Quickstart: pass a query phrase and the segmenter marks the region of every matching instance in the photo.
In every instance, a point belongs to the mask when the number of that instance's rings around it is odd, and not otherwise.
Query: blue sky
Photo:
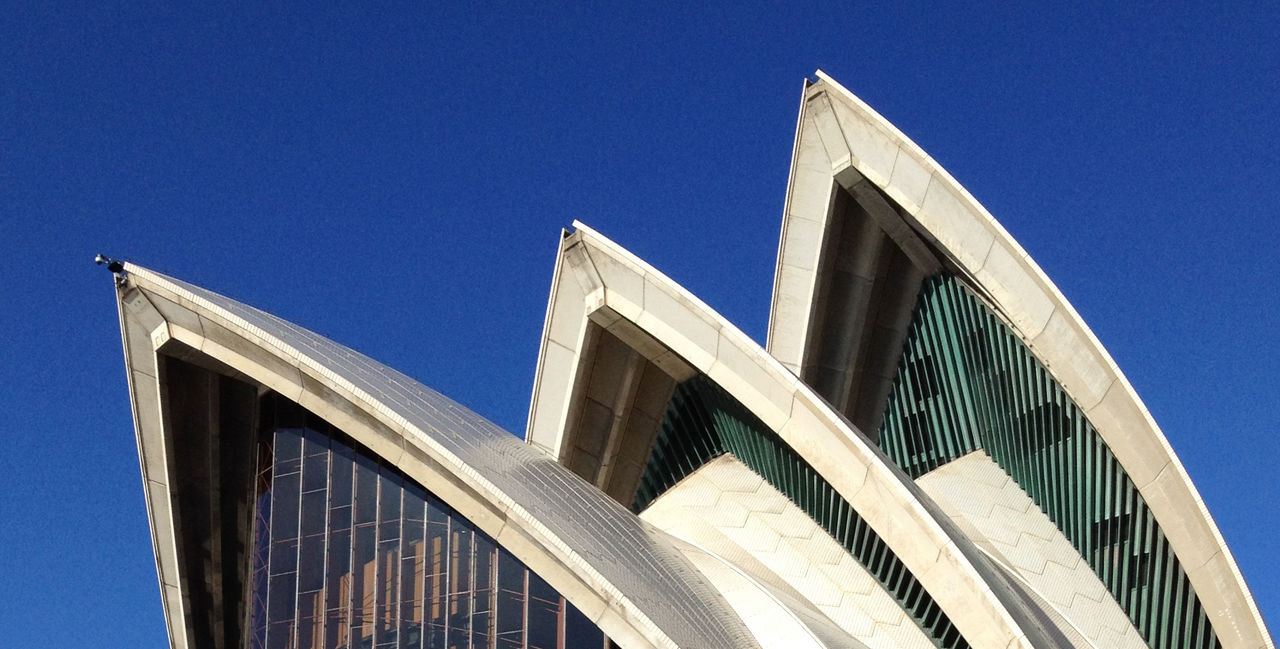
[[[1197,484],[1272,626],[1280,616],[1280,574],[1272,555],[1280,533],[1276,375],[1280,367],[1277,243],[1280,238],[1280,5],[987,6],[807,5],[558,7],[257,7],[13,3],[0,23],[0,237],[9,284],[1,297],[7,332],[0,349],[8,430],[0,462],[0,550],[9,560],[0,574],[0,608],[8,647],[45,646],[51,638],[86,638],[107,647],[162,646],[165,638],[137,462],[110,277],[90,262],[97,252],[122,257],[270,310],[404,371],[512,430],[522,431],[559,229],[578,218],[650,261],[763,343],[794,126],[803,78],[821,67],[901,128],[963,183],[1026,248],[1080,311],[1144,399]]]

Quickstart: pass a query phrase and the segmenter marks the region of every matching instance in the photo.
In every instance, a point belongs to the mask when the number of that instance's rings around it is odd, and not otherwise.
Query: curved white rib
[[[160,393],[160,353],[201,354],[294,401],[327,420],[425,486],[541,576],[622,647],[733,647],[757,645],[736,615],[665,536],[649,528],[604,496],[501,429],[405,376],[315,334],[215,294],[130,264],[126,282],[120,286],[121,313],[148,504],[173,646],[185,646],[181,585],[169,499]]]
[[[871,181],[908,213],[930,240],[991,297],[1001,314],[1082,409],[1136,485],[1179,558],[1225,649],[1275,648],[1232,556],[1189,476],[1132,386],[1069,302],[1008,232],[953,178],[910,139],[854,95],[819,70],[817,83],[806,88],[791,171],[769,328],[769,350],[791,369],[800,367],[808,337],[816,272],[831,191],[837,177],[851,169]]]
[[[1141,649],[1147,646],[1135,627],[1087,562],[1058,528],[1008,475],[983,452],[975,451],[918,478],[916,482],[985,552],[1039,596],[1093,646],[1102,649]]]
[[[657,342],[656,349],[676,355],[718,384],[779,435],[840,493],[886,542],[944,610],[974,648],[1053,646],[1049,633],[1032,622],[1027,603],[1017,594],[992,585],[991,567],[918,488],[797,377],[707,305],[638,258],[577,221],[574,234],[562,240],[560,267],[543,342],[527,441],[558,458],[589,322],[605,328],[633,325]]]
[[[721,556],[729,557],[746,572],[769,576],[769,580],[822,613],[851,638],[870,649],[934,649],[933,642],[874,577],[843,546],[793,502],[730,453],[714,459],[687,476],[656,499],[641,513],[641,517],[680,539],[687,540]]]

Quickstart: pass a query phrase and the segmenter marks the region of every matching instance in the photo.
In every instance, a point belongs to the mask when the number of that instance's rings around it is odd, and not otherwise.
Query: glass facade
[[[609,646],[601,632],[572,605],[503,548],[436,497],[327,424],[279,397],[265,399],[262,420],[268,424],[260,434],[250,601],[249,646],[254,649],[596,649]]]
[[[1081,410],[1017,336],[969,290],[953,277],[938,276],[924,282],[879,435],[880,444],[887,456],[914,478],[979,448],[1012,477],[1084,557],[1153,649],[1217,649],[1222,647],[1177,557],[1131,479]]]

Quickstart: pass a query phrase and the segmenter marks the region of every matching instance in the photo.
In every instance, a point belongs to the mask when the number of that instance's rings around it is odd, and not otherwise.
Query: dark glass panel
[[[335,439],[330,439],[328,498],[329,502],[328,529],[328,549],[326,562],[325,623],[325,649],[337,649],[349,646],[349,623],[352,588],[350,569],[351,561],[351,528],[352,510],[351,499],[353,491],[354,451],[348,446]]]
[[[289,648],[293,646],[294,626],[292,620],[285,622],[279,622],[271,623],[268,627],[266,646],[271,649],[279,647]]]
[[[394,644],[398,625],[396,614],[398,608],[396,595],[399,589],[399,563],[402,490],[400,476],[387,467],[380,467],[379,482],[377,573],[377,584],[375,590],[375,605],[376,617],[374,643],[377,648]]]
[[[451,517],[450,534],[450,548],[448,570],[448,641],[447,646],[451,649],[465,649],[469,646],[473,555],[472,531],[470,525],[463,519],[455,516]]]
[[[476,532],[474,536],[474,554],[472,616],[472,642],[474,647],[489,647],[491,639],[494,635],[493,622],[494,599],[496,594],[496,564],[495,559],[496,543],[486,535]]]
[[[269,577],[268,616],[269,623],[286,622],[292,623],[295,615],[296,577],[294,572]]]
[[[297,567],[298,539],[292,538],[273,542],[271,546],[270,575],[287,574],[295,574]]]
[[[328,527],[331,534],[335,531],[340,530],[345,530],[350,531],[352,527],[352,506],[348,505],[334,506],[331,502],[331,507],[329,511],[329,516]]]
[[[377,478],[378,468],[375,460],[360,454],[356,459],[354,504],[355,508],[354,515],[356,524],[369,523],[375,522],[377,510]]]
[[[323,537],[326,525],[327,493],[323,489],[302,494],[300,532],[303,537],[318,536]]]
[[[528,649],[557,649],[558,638],[561,632],[562,618],[562,600],[556,591],[549,586],[542,578],[530,571],[528,580],[529,584],[528,611]]]
[[[501,649],[516,649],[524,645],[525,594],[526,568],[506,550],[500,549],[498,555],[498,589],[495,614],[497,647]]]
[[[330,649],[336,649],[347,646],[351,591],[350,557],[351,543],[351,530],[347,527],[330,531],[326,583],[326,646]]]
[[[422,643],[425,566],[425,547],[424,538],[426,495],[422,489],[407,480],[404,485],[401,537],[401,548],[399,649],[418,649]]]
[[[402,493],[402,482],[400,477],[394,470],[387,467],[380,467],[379,474],[380,495],[378,510],[378,522],[380,526],[379,541],[381,543],[387,540],[398,539],[400,524]]]
[[[330,451],[330,436],[320,430],[311,427],[303,428],[302,434],[303,440],[302,458],[320,457],[327,457]]]
[[[350,447],[333,439],[330,460],[330,482],[328,487],[331,501],[335,505],[350,505],[353,489],[352,478],[353,474],[354,452]]]
[[[427,504],[426,539],[425,612],[427,627],[424,646],[428,649],[443,649],[446,640],[448,595],[447,588],[449,548],[449,512],[438,499],[428,497]]]
[[[299,429],[285,428],[276,431],[275,435],[274,456],[275,456],[274,473],[276,477],[291,473],[299,472],[301,467],[301,448],[303,431]]]
[[[325,539],[323,535],[307,537],[301,541],[298,565],[298,592],[305,592],[317,591],[323,588],[324,584],[325,562]]]
[[[298,618],[297,627],[297,639],[296,648],[301,649],[321,649],[323,645],[323,600],[320,592],[313,592],[299,595],[297,607]]]
[[[353,539],[352,594],[352,604],[351,633],[353,646],[361,646],[361,642],[371,641],[375,619],[374,604],[374,594],[376,586],[376,527],[372,523],[355,527]]]
[[[565,649],[600,649],[603,645],[604,637],[601,631],[580,611],[574,606],[566,601],[565,624],[565,636],[564,645]]]
[[[272,504],[271,537],[274,542],[298,537],[298,514],[300,493],[299,488],[299,474],[295,473],[281,475],[277,473],[273,481]]]
[[[309,492],[325,489],[329,480],[328,469],[328,460],[327,449],[322,454],[306,456],[303,461],[303,492]],[[308,439],[307,448],[311,449],[314,445]]]
[[[355,487],[353,495],[355,524],[353,529],[351,626],[350,630],[352,647],[360,647],[372,642],[374,618],[374,594],[376,587],[376,552],[377,464],[372,458],[359,453],[356,458],[354,475]]]

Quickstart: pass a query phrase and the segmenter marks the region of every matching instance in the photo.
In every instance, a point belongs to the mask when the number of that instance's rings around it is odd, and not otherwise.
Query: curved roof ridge
[[[129,263],[126,267],[130,285],[152,294],[153,299],[169,299],[203,319],[256,339],[250,342],[269,353],[290,359],[344,399],[356,399],[367,413],[424,446],[462,482],[488,501],[488,506],[506,514],[500,522],[471,519],[501,543],[515,533],[509,523],[514,519],[530,541],[543,547],[542,551],[585,579],[606,610],[615,610],[605,633],[644,639],[653,646],[747,647],[756,645],[740,620],[662,533],[653,529],[489,421],[397,371],[294,324],[199,287]],[[203,332],[182,331],[183,325],[165,319],[174,338],[187,343]],[[581,531],[588,524],[615,531],[609,538]],[[575,591],[555,583],[555,575],[546,575],[553,586],[572,599]],[[215,357],[258,381],[252,371]],[[527,553],[513,552],[532,567],[537,565]],[[464,515],[474,514],[458,503],[449,502]]]
[[[1152,508],[1178,554],[1187,556],[1184,565],[1226,649],[1251,649],[1275,646],[1229,547],[1172,446],[1123,372],[1078,312],[1029,254],[971,193],[917,144],[855,94],[818,69],[818,80],[804,90],[790,183],[797,183],[801,142],[807,127],[818,131],[808,154],[827,156],[831,183],[848,170],[869,180],[904,210],[922,232],[978,287],[1095,425]],[[788,195],[770,319],[770,350],[776,354],[774,332],[785,300],[809,300],[813,293],[797,295],[794,287],[803,287],[805,269],[784,265],[785,234],[798,209],[825,228],[825,215],[813,216],[826,205],[816,197]],[[784,363],[796,362],[810,336],[809,321],[791,323],[790,335],[801,342],[783,346]],[[810,317],[812,305],[807,306],[791,316]],[[819,106],[811,102],[825,94],[830,102]],[[825,120],[825,125],[806,124],[806,117]],[[1239,613],[1245,613],[1252,624],[1240,624]],[[843,143],[827,142],[837,134]]]
[[[557,277],[548,326],[543,335],[542,354],[551,346],[566,346],[566,341],[554,339],[557,331],[584,331],[585,324],[558,322],[556,316],[631,323],[724,388],[777,433],[854,505],[931,593],[974,647],[1052,646],[1053,642],[1028,614],[1014,613],[1028,605],[1015,593],[994,591],[979,551],[962,536],[920,489],[842,416],[782,364],[712,308],[634,254],[580,222],[573,223],[577,231],[561,241],[562,271]],[[548,368],[540,368],[534,388],[539,398],[559,402],[533,405],[528,441],[556,453],[560,443],[546,437],[562,434],[575,378],[550,378]],[[564,381],[563,392],[555,396],[542,392],[544,381]],[[580,287],[576,294],[563,290],[571,286]],[[576,369],[579,358],[567,366]]]

